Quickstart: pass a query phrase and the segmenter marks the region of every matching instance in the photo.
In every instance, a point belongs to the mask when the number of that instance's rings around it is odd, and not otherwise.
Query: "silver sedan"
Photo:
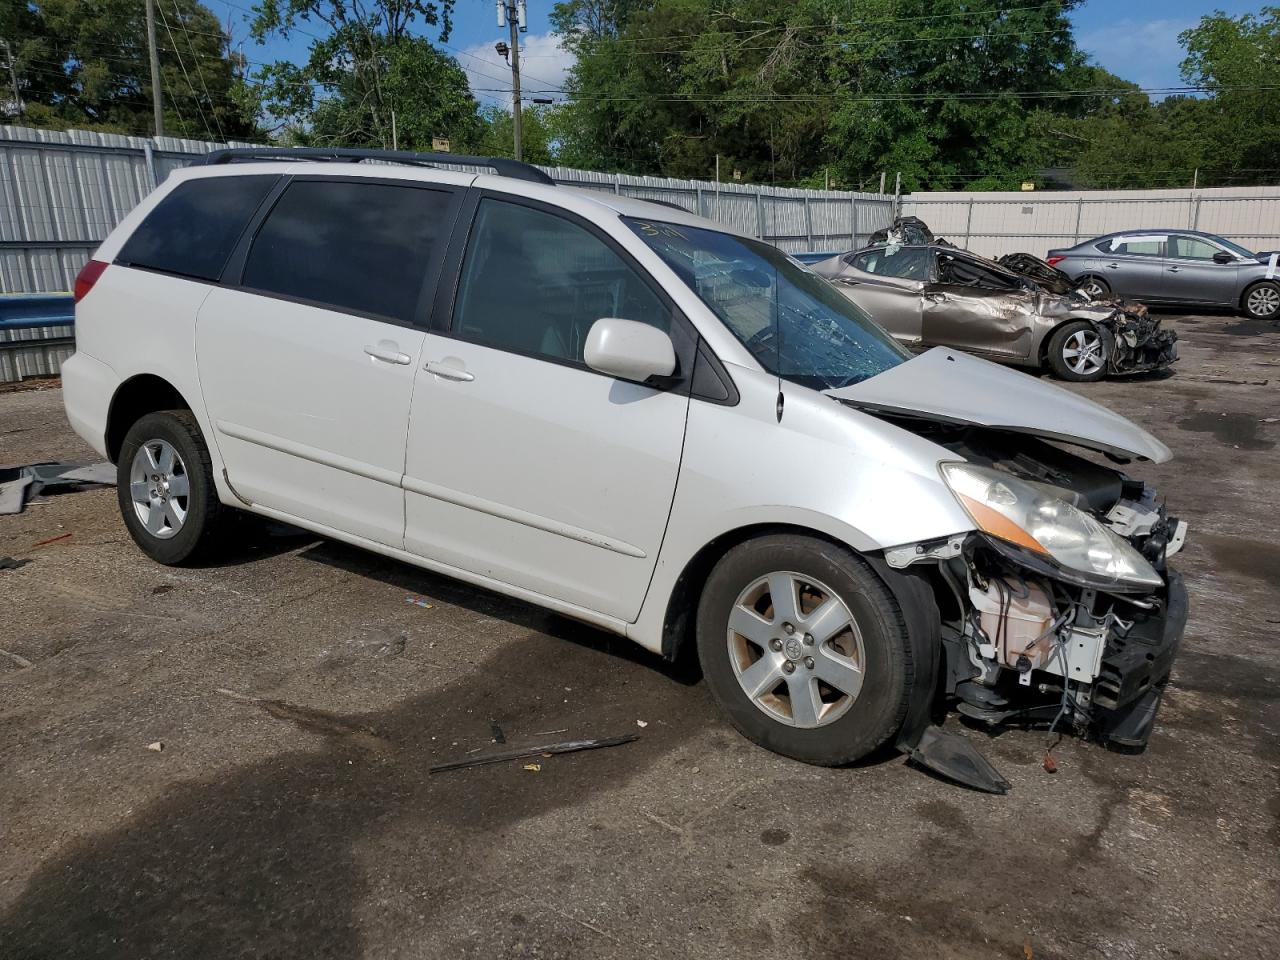
[[[1198,231],[1167,229],[1147,229],[1120,232],[1082,242],[1074,247],[1049,251],[1047,262],[1065,273],[1095,299],[1114,295],[1139,300],[1148,304],[1225,307],[1241,310],[1253,319],[1270,320],[1280,319],[1280,269],[1277,252],[1256,253],[1224,238]]]

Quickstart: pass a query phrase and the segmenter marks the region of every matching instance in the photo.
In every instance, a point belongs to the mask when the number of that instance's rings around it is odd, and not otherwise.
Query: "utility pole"
[[[5,51],[8,71],[13,93],[14,113],[20,116],[23,111],[23,105],[19,90],[11,48],[7,39],[0,39],[0,44],[3,44]]]
[[[508,26],[510,35],[509,60],[512,72],[512,101],[514,157],[517,161],[522,160],[522,127],[521,94],[519,59],[519,33],[527,31],[527,16],[525,0],[496,0],[498,27]],[[503,52],[500,48],[506,44],[499,44],[499,53]]]
[[[162,97],[161,92],[159,62],[156,41],[154,7],[154,0],[146,0],[146,22],[149,53],[154,119],[155,137],[164,136],[164,127]]]

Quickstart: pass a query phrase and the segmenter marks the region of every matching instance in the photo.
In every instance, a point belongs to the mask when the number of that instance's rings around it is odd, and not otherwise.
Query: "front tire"
[[[1046,352],[1048,363],[1055,376],[1066,381],[1079,382],[1092,382],[1102,379],[1106,372],[1108,345],[1102,333],[1092,323],[1082,320],[1067,322],[1057,329],[1050,338]]]
[[[698,607],[697,640],[700,662],[711,693],[734,727],[750,740],[774,752],[812,764],[831,766],[853,762],[875,751],[900,731],[915,676],[906,624],[891,592],[867,564],[848,549],[808,536],[779,534],[748,541],[728,551],[710,574]]]
[[[1274,320],[1280,317],[1280,285],[1273,282],[1263,281],[1252,286],[1246,291],[1242,299],[1242,303],[1245,313],[1251,318],[1259,320]]]
[[[224,508],[218,500],[209,453],[195,417],[187,410],[170,410],[148,413],[133,424],[124,438],[117,464],[117,494],[122,517],[134,541],[151,558],[165,565],[184,565],[209,556],[214,551]]]

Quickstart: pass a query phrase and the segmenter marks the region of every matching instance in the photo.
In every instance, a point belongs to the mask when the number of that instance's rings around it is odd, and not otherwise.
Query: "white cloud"
[[[1123,19],[1109,23],[1106,27],[1077,34],[1077,43],[1097,63],[1111,72],[1144,88],[1165,88],[1184,85],[1178,69],[1185,54],[1178,41],[1179,33],[1196,26],[1197,21],[1177,19],[1147,20]]]
[[[526,34],[521,36],[521,68],[522,92],[526,98],[535,96],[562,99],[557,91],[563,86],[566,75],[574,61],[573,55],[560,48],[557,37],[551,33],[541,34]],[[478,43],[455,53],[455,58],[467,74],[472,91],[482,103],[510,104],[511,75],[509,66],[494,49],[494,43]]]

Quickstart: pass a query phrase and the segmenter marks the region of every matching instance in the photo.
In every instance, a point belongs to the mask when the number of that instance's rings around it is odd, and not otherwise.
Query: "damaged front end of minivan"
[[[1188,524],[1169,513],[1155,489],[1120,468],[1133,459],[1168,460],[1168,449],[1121,418],[1084,420],[1090,409],[1066,392],[1036,408],[1035,392],[1001,376],[986,386],[992,396],[1007,389],[1007,409],[1023,411],[1021,418],[999,413],[979,385],[969,408],[922,391],[916,404],[897,401],[907,376],[889,371],[884,386],[863,385],[833,393],[837,399],[935,443],[955,457],[939,459],[940,479],[974,523],[972,531],[886,549],[882,556],[890,571],[927,576],[939,614],[932,708],[939,692],[967,720],[993,728],[1009,724],[1077,734],[1123,750],[1140,751],[1149,739],[1187,619],[1188,603],[1184,582],[1168,562],[1184,545]],[[967,743],[923,722],[905,733],[898,746],[922,766],[978,789],[1004,793],[1009,784]],[[927,378],[953,365],[963,374],[976,362],[940,348],[913,360]],[[1072,444],[1106,455],[1105,463],[1072,450]]]

